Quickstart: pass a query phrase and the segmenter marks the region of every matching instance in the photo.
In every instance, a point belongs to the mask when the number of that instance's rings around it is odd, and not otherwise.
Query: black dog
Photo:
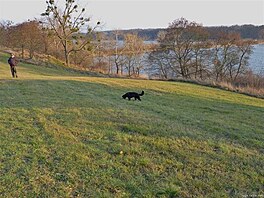
[[[143,96],[144,95],[144,91],[142,91],[141,94],[134,92],[128,92],[122,96],[124,100],[125,99],[128,98],[128,100],[129,100],[134,97],[136,101],[137,100],[141,101],[140,96]]]

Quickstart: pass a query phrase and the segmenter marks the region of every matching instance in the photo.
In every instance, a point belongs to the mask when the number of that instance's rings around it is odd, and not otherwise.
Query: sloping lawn
[[[0,197],[189,197],[227,197],[264,196],[264,100],[216,89],[185,83],[91,77],[67,71],[25,64],[20,64],[18,68],[19,79],[12,79],[6,60],[8,56],[0,52]],[[141,102],[124,100],[120,96],[128,91],[142,91],[146,91]]]

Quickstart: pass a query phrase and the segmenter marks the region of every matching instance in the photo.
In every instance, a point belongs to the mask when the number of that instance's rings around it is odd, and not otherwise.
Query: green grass
[[[91,77],[55,68],[48,68],[21,63],[18,68],[19,79],[11,79],[6,53],[0,55],[0,197],[139,197],[235,197],[264,195],[264,100],[221,90],[185,83]],[[138,91],[145,90],[142,102],[122,100],[121,95],[128,90]]]

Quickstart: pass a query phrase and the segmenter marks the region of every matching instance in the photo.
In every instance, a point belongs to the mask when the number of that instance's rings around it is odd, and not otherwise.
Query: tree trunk
[[[240,73],[240,72],[242,66],[242,62],[244,57],[246,53],[246,52],[247,51],[243,52],[239,60],[239,65],[237,71],[235,75],[234,80],[235,81]]]
[[[119,73],[119,67],[116,57],[115,60],[116,72],[117,76]]]
[[[120,66],[121,76],[123,75],[123,66],[122,65]]]
[[[63,45],[64,49],[64,53],[66,66],[69,66],[69,54],[67,46],[67,41],[64,41]]]
[[[64,52],[65,58],[65,62],[68,67],[69,65],[69,56],[68,52]]]
[[[24,45],[22,43],[22,59],[24,59]]]
[[[33,54],[33,50],[30,49],[30,59],[34,58],[33,57],[34,52]]]
[[[34,55],[34,51],[33,47],[30,47],[29,52],[30,59],[32,59]]]

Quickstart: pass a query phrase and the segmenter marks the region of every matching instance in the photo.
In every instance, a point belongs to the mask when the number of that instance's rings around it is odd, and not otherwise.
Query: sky
[[[91,17],[94,22],[99,20],[103,24],[101,30],[131,29],[138,28],[166,28],[174,20],[183,17],[191,21],[194,21],[203,24],[204,26],[239,25],[245,24],[264,25],[264,0],[184,0],[133,0],[77,0],[80,5],[86,8],[86,12],[87,16]],[[0,0],[0,21],[6,20],[10,20],[17,24],[28,20],[29,19],[40,18],[40,14],[46,10],[46,0]],[[64,0],[59,0],[58,5],[63,6]]]

